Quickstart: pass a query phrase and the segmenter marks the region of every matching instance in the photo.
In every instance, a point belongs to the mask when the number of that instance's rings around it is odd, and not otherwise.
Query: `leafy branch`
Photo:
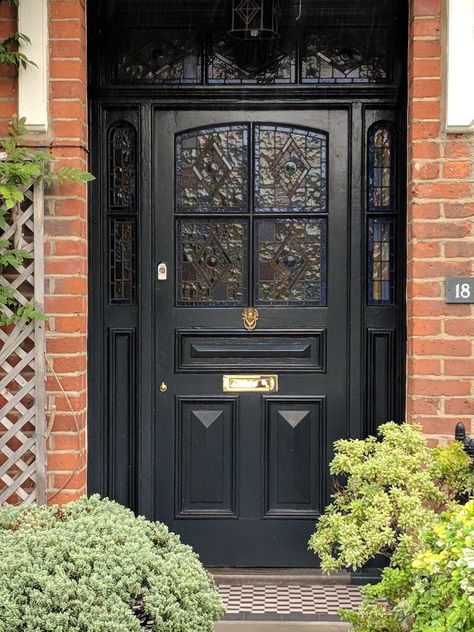
[[[93,179],[92,175],[78,168],[63,165],[54,170],[56,158],[49,152],[25,146],[26,118],[13,118],[6,138],[0,141],[0,151],[4,155],[0,163],[0,229],[6,228],[10,214],[20,207],[25,199],[25,192],[31,184],[42,181],[48,186],[56,182],[62,183],[66,181],[77,183],[84,183]],[[15,297],[12,288],[0,287],[0,326],[12,324],[21,320],[26,321],[45,317],[39,312],[30,304],[24,305]],[[10,240],[0,240],[0,276],[8,269],[19,270],[25,260],[32,257],[26,249],[17,248]]]

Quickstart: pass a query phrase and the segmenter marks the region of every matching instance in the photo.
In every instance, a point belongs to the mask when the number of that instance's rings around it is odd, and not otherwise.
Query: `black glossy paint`
[[[114,11],[99,3],[90,9],[91,85],[91,167],[97,178],[91,189],[90,221],[91,271],[89,454],[89,489],[111,496],[151,518],[163,520],[193,546],[207,564],[245,566],[314,566],[317,560],[306,549],[307,540],[332,490],[327,468],[336,438],[364,436],[387,418],[401,419],[403,408],[404,332],[404,208],[398,208],[396,304],[392,306],[368,306],[366,284],[366,139],[368,127],[378,120],[391,121],[399,131],[398,172],[403,174],[404,88],[399,79],[403,64],[395,63],[392,84],[319,86],[112,86],[105,81],[106,53],[98,29],[114,23]],[[327,307],[261,307],[257,331],[249,334],[242,327],[241,308],[176,308],[174,285],[174,134],[195,127],[228,122],[280,122],[325,131],[329,139],[328,281]],[[137,132],[137,252],[136,304],[112,304],[108,299],[108,220],[107,203],[107,129],[120,119],[133,125]],[[272,395],[222,394],[222,373],[272,372],[280,375],[280,392]],[[168,263],[168,281],[156,281],[157,263]],[[398,178],[398,200],[403,199],[403,182]],[[344,20],[344,3],[339,3],[339,19]],[[166,394],[159,391],[161,381],[168,385]],[[355,20],[353,10],[346,21]]]

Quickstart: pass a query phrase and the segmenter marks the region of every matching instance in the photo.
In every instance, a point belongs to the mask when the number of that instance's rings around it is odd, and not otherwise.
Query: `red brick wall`
[[[408,194],[408,285],[407,289],[408,361],[407,408],[409,420],[421,423],[434,443],[451,438],[457,421],[462,419],[470,431],[470,417],[474,412],[473,388],[474,362],[472,338],[474,332],[473,307],[444,304],[444,277],[451,275],[471,275],[474,252],[473,216],[474,212],[474,136],[446,135],[443,130],[443,68],[440,39],[442,35],[441,0],[411,0],[409,72]],[[50,317],[48,325],[48,359],[51,365],[48,378],[49,436],[49,494],[52,501],[64,502],[85,493],[86,480],[86,410],[87,218],[85,185],[63,185],[55,187],[48,197],[46,225],[46,309]],[[49,135],[32,138],[32,142],[49,147],[60,159],[85,168],[87,159],[85,16],[85,0],[50,0],[50,82],[51,124]],[[18,107],[15,74],[11,69],[0,68],[0,134]],[[0,37],[16,28],[14,12],[2,3],[0,7]]]
[[[470,419],[474,412],[473,388],[474,362],[472,339],[474,332],[474,306],[445,304],[444,278],[450,276],[469,276],[473,273],[474,241],[474,135],[447,135],[443,129],[444,87],[443,77],[445,60],[441,53],[446,26],[441,0],[411,0],[409,65],[408,204],[408,278],[407,297],[408,327],[408,363],[407,404],[408,420],[421,424],[434,443],[443,442],[452,438],[456,422],[463,421],[469,431],[471,427]]]
[[[48,367],[47,396],[49,429],[48,448],[48,494],[51,502],[65,502],[84,494],[86,490],[86,458],[87,274],[87,212],[86,185],[63,184],[54,186],[47,194],[45,232],[46,311],[49,317],[47,327],[47,349]],[[29,140],[32,144],[47,147],[59,160],[58,165],[64,163],[87,169],[87,118],[85,0],[49,0],[50,70],[50,125],[48,134],[32,135]],[[12,115],[17,112],[17,89],[16,72],[10,68],[0,68],[0,133],[4,133]],[[0,38],[17,29],[15,11],[2,3],[0,7]]]
[[[48,215],[45,226],[47,252],[46,263],[46,310],[49,316],[49,328],[47,351],[51,366],[48,378],[49,411],[51,432],[48,441],[49,496],[53,502],[62,502],[73,499],[85,493],[86,487],[87,325],[87,205],[85,185],[67,185],[55,186],[48,200]],[[50,0],[50,82],[51,146],[53,152],[62,162],[87,169],[87,96],[85,0]]]

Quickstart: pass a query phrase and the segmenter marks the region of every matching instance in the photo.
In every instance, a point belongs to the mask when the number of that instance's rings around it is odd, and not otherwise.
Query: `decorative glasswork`
[[[231,38],[226,33],[219,37],[215,37],[208,60],[208,82],[214,84],[286,84],[295,82],[295,63],[294,46],[288,37],[275,40],[260,41],[247,40],[239,41]]]
[[[134,31],[131,42],[126,37],[125,46],[125,52],[119,54],[119,59],[116,71],[116,79],[122,83],[178,84],[193,84],[201,82],[201,57],[197,34],[195,31],[158,29],[148,30]]]
[[[305,129],[274,125],[256,125],[255,130],[255,211],[260,212],[327,212],[327,135]]]
[[[302,56],[302,81],[309,83],[371,83],[384,82],[388,80],[388,64],[389,60],[386,35],[379,29],[364,30],[353,28],[349,30],[307,30]]]
[[[122,303],[131,304],[135,302],[136,296],[136,226],[135,219],[121,219],[112,217],[109,221],[109,237],[110,241],[109,258],[110,278],[109,276],[110,303]]]
[[[248,129],[246,125],[229,125],[195,130],[178,135],[176,142],[176,212],[248,212]]]
[[[385,304],[393,304],[394,300],[394,280],[395,276],[394,272],[395,250],[395,227],[393,218],[380,218],[368,218],[368,301],[370,305]]]
[[[236,307],[246,305],[248,300],[248,223],[244,221],[219,219],[178,219],[177,224],[177,259],[176,263],[177,277],[177,306],[192,306],[217,307],[232,306]]]
[[[396,207],[395,202],[395,178],[394,133],[391,124],[385,123],[377,123],[370,128],[368,135],[368,211],[394,211]]]
[[[136,132],[133,126],[129,122],[121,121],[112,125],[109,131],[109,205],[110,209],[133,209],[135,203],[136,193]]]
[[[266,218],[257,220],[255,226],[255,249],[254,253],[255,279],[255,305],[276,305],[321,306],[326,305],[327,229],[327,222],[325,218],[283,219]]]

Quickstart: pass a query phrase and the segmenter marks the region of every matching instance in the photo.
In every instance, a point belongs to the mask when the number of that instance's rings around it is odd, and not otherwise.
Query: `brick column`
[[[46,238],[46,310],[49,315],[47,345],[49,367],[47,388],[48,396],[48,413],[51,432],[48,441],[48,469],[49,497],[52,502],[66,502],[85,494],[86,487],[87,328],[87,254],[87,190],[85,185],[62,184],[55,186],[48,196],[45,228]],[[85,0],[50,0],[50,67],[51,151],[64,163],[87,169],[87,97]]]
[[[408,144],[408,285],[407,289],[408,353],[407,413],[410,421],[420,423],[434,445],[452,439],[456,423],[462,420],[470,431],[470,417],[474,412],[473,389],[474,361],[472,339],[474,332],[473,305],[446,305],[444,297],[444,281],[446,276],[470,276],[473,271],[474,241],[474,189],[473,182],[474,136],[447,135],[444,130],[445,87],[443,77],[445,58],[444,45],[446,20],[440,0],[412,0],[410,18]]]

